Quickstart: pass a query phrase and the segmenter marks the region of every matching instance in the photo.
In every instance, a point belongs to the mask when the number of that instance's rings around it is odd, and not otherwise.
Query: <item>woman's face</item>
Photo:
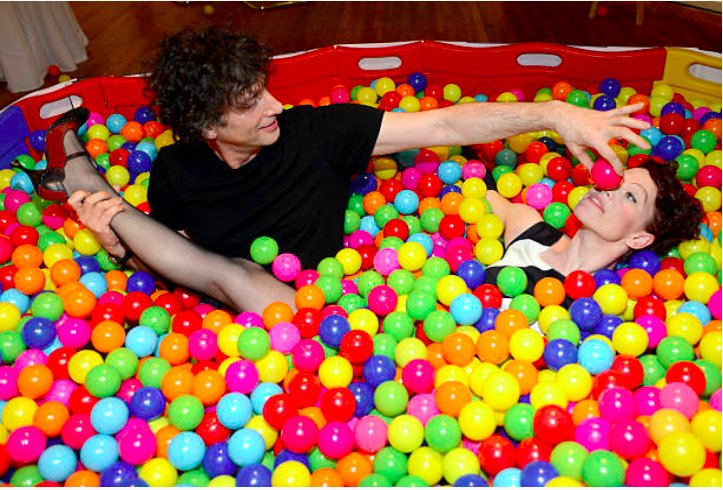
[[[617,189],[610,191],[604,191],[592,189],[580,200],[574,212],[585,228],[589,229],[608,241],[617,242],[623,241],[630,249],[641,249],[652,243],[654,237],[645,230],[655,214],[655,204],[657,196],[657,187],[646,169],[634,168],[625,171],[622,185]]]

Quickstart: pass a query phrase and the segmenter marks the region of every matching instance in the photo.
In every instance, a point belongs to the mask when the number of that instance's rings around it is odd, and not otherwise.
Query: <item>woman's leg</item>
[[[173,282],[206,294],[241,311],[262,312],[265,306],[274,301],[283,301],[294,307],[294,290],[277,280],[255,263],[245,260],[233,260],[201,248],[175,231],[156,221],[126,202],[123,202],[124,209],[111,220],[111,228],[144,264]],[[115,191],[97,171],[89,156],[81,156],[68,161],[65,166],[65,177],[63,183],[69,196],[77,191],[97,192],[105,191],[115,195]],[[66,155],[71,155],[84,149],[75,132],[67,131],[63,143]]]

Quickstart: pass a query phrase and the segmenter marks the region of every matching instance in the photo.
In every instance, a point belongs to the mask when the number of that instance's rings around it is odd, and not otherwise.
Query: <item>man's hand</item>
[[[568,149],[572,152],[589,171],[594,163],[586,151],[587,147],[594,148],[602,158],[611,163],[618,174],[623,174],[623,164],[608,143],[613,138],[620,138],[644,149],[650,148],[649,144],[631,129],[643,130],[651,126],[646,122],[628,116],[643,107],[642,103],[627,106],[604,112],[584,109],[565,103],[556,106],[550,117],[552,128],[560,135]]]
[[[103,191],[94,193],[83,191],[77,191],[69,197],[68,202],[77,214],[82,224],[92,231],[99,243],[112,255],[121,256],[125,255],[125,250],[119,238],[111,228],[110,223],[113,217],[123,210],[123,199],[118,196],[113,196],[108,192]]]

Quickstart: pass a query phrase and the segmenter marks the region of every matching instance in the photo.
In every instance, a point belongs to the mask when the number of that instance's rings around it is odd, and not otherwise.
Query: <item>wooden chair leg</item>
[[[592,0],[591,5],[589,12],[589,19],[593,19],[596,15],[596,13],[598,5],[598,1],[593,1]]]
[[[644,2],[642,1],[637,1],[636,4],[636,26],[638,26],[642,25],[644,16]]]

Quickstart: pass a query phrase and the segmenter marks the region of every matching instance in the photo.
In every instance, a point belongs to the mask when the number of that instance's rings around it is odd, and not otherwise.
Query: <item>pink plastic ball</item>
[[[547,206],[552,200],[552,192],[551,188],[544,184],[540,183],[535,183],[527,189],[526,196],[527,205],[539,210]]]
[[[718,320],[721,320],[722,311],[722,291],[720,288],[712,294],[707,305],[709,310],[712,317]]]
[[[709,107],[703,106],[697,108],[692,111],[692,116],[698,121],[706,114],[711,111]]]
[[[649,348],[655,348],[667,335],[667,329],[663,320],[654,315],[643,315],[635,319],[636,323],[643,327],[648,335],[649,341]]]
[[[212,359],[218,353],[217,334],[211,330],[202,328],[193,332],[189,337],[188,347],[190,355],[194,358],[200,361]]]
[[[444,246],[440,245],[434,245],[433,248],[431,255],[432,257],[445,258],[446,256],[446,250]]]
[[[427,361],[423,359],[414,359],[405,366],[402,371],[402,381],[406,388],[413,393],[430,393],[434,386],[435,372],[433,366]]]
[[[21,353],[16,359],[15,363],[15,367],[20,373],[26,366],[37,365],[45,365],[47,361],[47,355],[40,350],[32,348],[34,349],[29,349]]]
[[[0,366],[0,400],[9,400],[17,396],[19,392],[18,391],[17,383],[19,372],[16,367],[6,366]]]
[[[677,410],[685,415],[690,420],[697,412],[699,404],[697,395],[691,387],[682,382],[672,382],[663,387],[660,392],[660,399],[661,407]]]
[[[130,378],[122,382],[118,392],[114,395],[121,399],[125,402],[129,404],[134,394],[143,387],[142,383],[136,378]]]
[[[446,246],[447,249],[451,249],[451,248],[467,250],[470,252],[474,252],[474,246],[467,238],[463,237],[454,237],[447,241]]]
[[[316,270],[311,269],[307,269],[302,271],[298,276],[295,281],[295,287],[297,290],[306,285],[315,284],[316,280],[321,276]]]
[[[367,300],[369,308],[377,315],[384,316],[394,311],[398,302],[398,298],[396,293],[390,286],[380,285],[372,289],[369,294]]]
[[[343,103],[347,103],[351,100],[349,91],[344,85],[338,85],[334,87],[333,86],[330,96],[331,103],[336,104]]]
[[[88,322],[81,318],[68,317],[62,323],[57,321],[57,333],[58,339],[64,347],[68,347],[74,349],[79,349],[85,346],[90,340],[92,330]]]
[[[107,291],[101,295],[98,299],[98,304],[109,304],[107,303],[121,305],[125,296],[121,292],[117,291]]]
[[[294,452],[301,453],[305,453],[311,449],[317,442],[319,431],[315,422],[306,416],[294,415],[285,423],[281,433],[281,439],[286,448]]]
[[[330,458],[334,459],[338,459],[342,458],[351,452],[354,446],[354,438],[355,434],[352,430],[345,422],[333,421],[328,423],[319,431],[318,438],[318,446],[321,453]]]
[[[197,313],[203,318],[208,314],[217,309],[213,306],[209,304],[205,303],[199,303],[193,307],[193,311]]]
[[[611,422],[622,422],[630,420],[635,417],[635,404],[633,394],[627,389],[616,387],[604,389],[598,400],[601,417]]]
[[[357,446],[363,450],[371,453],[375,453],[382,449],[387,444],[388,430],[387,424],[380,417],[372,415],[367,415],[358,420],[354,429],[354,434]]]
[[[15,461],[21,463],[30,463],[36,461],[45,449],[47,444],[47,439],[43,432],[38,428],[31,426],[20,427],[11,432],[6,442],[6,450],[10,457]]]
[[[85,124],[85,125],[88,129],[94,125],[99,124],[103,125],[105,124],[105,120],[102,115],[96,112],[91,112]]]
[[[375,270],[384,276],[388,276],[392,272],[400,268],[397,256],[397,251],[391,248],[383,248],[376,253],[373,260],[373,265]]]
[[[483,163],[479,161],[475,160],[468,160],[462,168],[462,178],[466,180],[474,177],[482,179],[486,176],[487,170]]]
[[[80,450],[82,446],[88,439],[97,434],[91,423],[90,415],[85,413],[76,413],[71,415],[63,427],[61,433],[62,440],[65,444],[73,449]]]
[[[24,204],[30,201],[29,195],[22,191],[18,190],[10,189],[5,189],[4,203],[5,209],[13,213],[17,212],[18,208]]]
[[[720,388],[714,391],[709,400],[709,403],[714,410],[721,412],[723,407],[723,392]]]
[[[245,394],[250,394],[258,384],[259,380],[259,376],[256,366],[250,361],[242,359],[231,364],[228,368],[225,374],[225,378],[227,387],[230,392],[239,392]]]
[[[269,334],[272,348],[284,354],[290,353],[294,346],[301,340],[301,336],[298,327],[292,323],[286,322],[280,322],[275,325],[269,330]]]
[[[591,417],[582,421],[575,429],[575,441],[582,445],[590,452],[597,449],[610,450],[610,435],[611,427],[610,422],[600,417]]]
[[[654,386],[648,386],[646,387],[641,387],[635,391],[634,395],[636,414],[639,416],[649,416],[655,413],[661,408],[659,394],[660,396],[660,389]]]
[[[348,242],[348,247],[356,249],[363,245],[373,245],[374,241],[372,235],[368,232],[364,230],[356,230],[349,235]]]
[[[72,394],[78,386],[72,380],[66,379],[61,379],[53,382],[51,388],[42,401],[48,402],[53,401],[59,402],[67,406]]]
[[[626,471],[626,485],[636,487],[667,487],[670,483],[670,478],[668,473],[661,464],[649,458],[641,458],[631,461]]]
[[[325,358],[325,353],[323,347],[317,341],[310,339],[301,339],[291,350],[292,361],[295,368],[301,371],[316,371]]]
[[[517,97],[517,101],[520,102],[525,101],[525,97],[524,93],[521,89],[517,88],[514,88],[509,91]]]
[[[275,258],[272,264],[272,272],[276,278],[284,282],[290,282],[295,280],[301,271],[302,267],[299,258],[290,253],[282,253]]]
[[[407,408],[407,414],[411,415],[418,419],[425,426],[431,418],[440,413],[437,407],[434,394],[419,394],[412,397],[409,402]]]
[[[431,174],[436,172],[439,166],[440,162],[438,156],[433,152],[429,150],[422,150],[416,155],[414,164],[417,169],[423,174]]]
[[[352,281],[347,279],[343,279],[341,280],[342,288],[342,293],[343,295],[348,294],[358,294],[358,288],[356,284]]]
[[[617,173],[611,164],[604,160],[596,161],[591,170],[591,176],[594,183],[603,190],[609,190],[616,189],[622,183],[622,176]]]
[[[406,168],[402,173],[401,182],[405,189],[411,190],[415,190],[422,175],[422,172],[418,169],[414,167]]]
[[[243,312],[235,316],[234,323],[238,324],[247,328],[256,327],[260,328],[264,328],[263,319],[260,315],[254,312]]]
[[[630,420],[613,424],[610,435],[611,441],[611,449],[626,459],[630,459],[642,456],[647,453],[650,448],[650,437],[643,424],[635,420]]]
[[[448,242],[439,232],[436,232],[431,235],[431,239],[432,239],[434,245],[442,247],[446,249]]]
[[[154,457],[157,449],[157,441],[153,433],[146,422],[137,418],[131,418],[123,429],[116,434],[120,456],[123,461],[133,465],[140,465]]]

